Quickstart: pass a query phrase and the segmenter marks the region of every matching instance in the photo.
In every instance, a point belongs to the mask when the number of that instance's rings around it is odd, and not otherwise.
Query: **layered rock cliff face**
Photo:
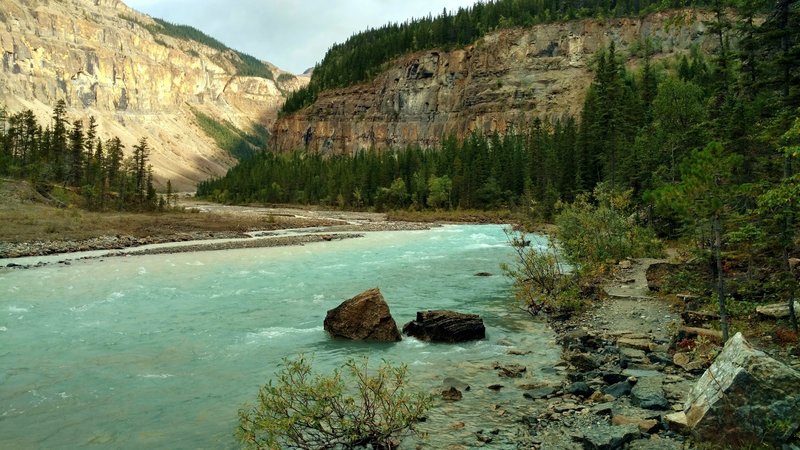
[[[235,65],[238,55],[232,51],[221,51],[198,43],[151,32],[144,26],[154,24],[151,18],[136,12],[117,0],[0,0],[0,104],[5,104],[12,112],[30,108],[43,120],[50,116],[55,103],[62,98],[67,102],[69,119],[97,117],[101,137],[119,136],[129,149],[141,137],[147,137],[152,148],[151,162],[158,180],[170,179],[178,188],[191,189],[199,180],[224,173],[236,160],[217,147],[196,124],[194,109],[247,131],[255,124],[271,126],[286,94],[307,82],[307,78],[284,75],[278,82],[262,78],[237,76]],[[273,66],[268,66],[276,80],[283,72]]]
[[[456,134],[460,139],[474,130],[505,132],[514,127],[523,128],[533,117],[556,117],[579,114],[588,88],[593,78],[591,68],[596,52],[614,41],[620,55],[635,55],[647,38],[659,49],[655,57],[660,58],[688,51],[692,46],[711,47],[714,41],[706,33],[705,14],[695,10],[653,14],[643,19],[586,20],[499,31],[488,35],[472,46],[452,51],[428,51],[405,56],[394,61],[387,70],[370,82],[321,94],[315,104],[302,111],[276,121],[272,137],[272,148],[285,151],[301,148],[321,152],[346,153],[373,148],[403,147],[409,145],[436,147],[445,136]],[[637,58],[631,56],[629,63],[635,63]]]

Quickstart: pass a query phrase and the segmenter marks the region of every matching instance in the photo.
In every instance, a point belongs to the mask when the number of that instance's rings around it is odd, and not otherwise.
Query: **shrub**
[[[530,247],[531,241],[527,239],[526,234],[520,231],[507,230],[506,234],[510,243],[516,254],[514,265],[502,264],[501,267],[506,276],[512,278],[514,283],[513,290],[517,299],[530,314],[537,315],[543,311],[552,313],[559,311],[570,312],[580,309],[580,298],[577,287],[575,276],[566,272],[564,265],[559,256],[559,251],[552,242],[546,248]]]
[[[422,394],[411,394],[406,391],[407,370],[405,366],[394,367],[385,361],[373,376],[369,373],[367,360],[351,360],[331,375],[313,374],[311,365],[301,354],[296,360],[284,359],[275,384],[271,381],[260,389],[257,404],[240,410],[238,436],[248,448],[261,449],[289,448],[294,449],[351,448],[371,446],[374,450],[396,448],[399,437],[406,432],[413,432],[413,425],[422,420],[431,402],[430,397]],[[343,370],[354,385],[348,385],[342,375]]]
[[[558,230],[557,236],[566,257],[572,264],[589,271],[600,268],[608,262],[614,262],[629,257],[660,256],[663,246],[652,231],[637,224],[636,215],[631,209],[631,191],[617,192],[608,189],[601,185],[594,192],[594,202],[586,195],[579,195],[574,203],[564,206],[556,218]]]

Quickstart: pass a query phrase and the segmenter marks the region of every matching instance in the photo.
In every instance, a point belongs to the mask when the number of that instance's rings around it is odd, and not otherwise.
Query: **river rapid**
[[[382,360],[407,364],[414,388],[437,393],[445,377],[455,377],[472,386],[460,403],[437,401],[428,421],[422,425],[424,448],[476,447],[478,431],[495,434],[486,448],[516,448],[517,418],[525,414],[526,402],[517,386],[558,381],[553,367],[561,353],[549,328],[515,308],[508,279],[500,274],[499,264],[513,257],[502,227],[494,225],[449,225],[428,230],[366,233],[362,238],[297,246],[106,258],[26,270],[0,270],[0,448],[234,448],[237,412],[276,371],[282,359],[302,353],[312,356],[315,369],[328,372],[352,357],[368,356],[375,366]],[[327,310],[373,286],[381,289],[400,327],[423,309],[449,309],[482,315],[487,327],[487,340],[453,345],[423,343],[409,337],[396,344],[357,343],[330,339],[321,326]],[[525,377],[512,380],[497,377],[493,363],[526,365]],[[507,386],[498,392],[486,388],[496,382]],[[477,272],[490,272],[496,276],[476,277]]]

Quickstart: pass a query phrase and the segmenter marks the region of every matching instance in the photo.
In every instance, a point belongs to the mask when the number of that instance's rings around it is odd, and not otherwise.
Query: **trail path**
[[[671,338],[670,333],[670,324],[681,321],[680,313],[667,302],[654,296],[647,286],[646,272],[649,266],[656,263],[666,262],[667,260],[643,258],[633,260],[630,268],[620,268],[615,280],[608,283],[604,289],[610,298],[598,304],[587,316],[586,320],[595,330],[607,335],[618,335],[627,333],[646,335],[654,341],[667,341]]]

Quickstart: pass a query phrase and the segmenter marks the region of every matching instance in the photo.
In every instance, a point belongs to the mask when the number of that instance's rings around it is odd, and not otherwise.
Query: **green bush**
[[[575,274],[568,273],[555,245],[551,243],[545,249],[530,246],[531,242],[522,231],[506,231],[509,241],[516,254],[514,264],[502,264],[501,268],[505,275],[513,279],[513,290],[516,298],[525,310],[533,315],[537,315],[541,312],[554,313],[562,312],[570,313],[580,309],[582,304]]]
[[[563,206],[556,218],[556,224],[558,228],[557,237],[568,261],[582,270],[592,271],[601,268],[608,263],[612,263],[630,257],[661,256],[662,244],[656,237],[654,232],[637,224],[636,215],[631,209],[631,197],[632,191],[616,192],[600,184],[594,193],[594,202],[586,195],[579,195],[574,203]]]
[[[285,358],[275,384],[271,381],[260,389],[257,404],[240,410],[238,436],[249,449],[310,449],[339,448],[350,449],[370,446],[374,449],[395,449],[399,438],[404,432],[413,432],[414,425],[422,419],[431,403],[430,396],[406,392],[407,372],[406,366],[394,367],[386,362],[371,376],[367,360],[351,360],[331,375],[314,374],[310,363],[302,355],[292,361]],[[344,381],[342,370],[348,375],[349,384]]]

